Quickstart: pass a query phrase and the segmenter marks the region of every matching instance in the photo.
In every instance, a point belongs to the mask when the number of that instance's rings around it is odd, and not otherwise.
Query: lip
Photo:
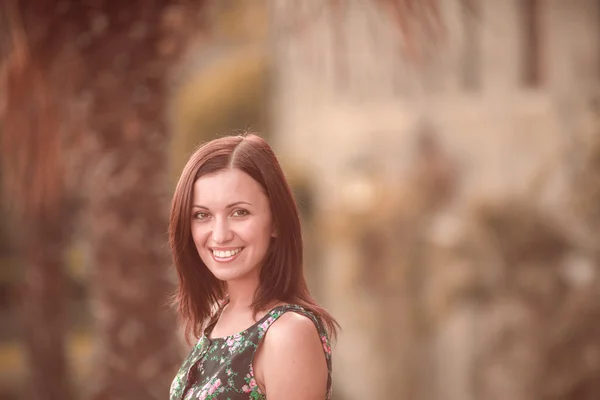
[[[241,246],[237,246],[235,247],[210,247],[208,248],[212,251],[231,251],[237,249],[242,249],[245,247]]]
[[[218,263],[229,263],[233,261],[241,254],[244,249],[244,247],[237,247],[221,248],[213,247],[215,248],[210,248],[211,255],[214,261]],[[239,248],[241,250],[237,253],[229,257],[218,257],[214,254],[214,250],[221,251],[229,251],[234,250]]]

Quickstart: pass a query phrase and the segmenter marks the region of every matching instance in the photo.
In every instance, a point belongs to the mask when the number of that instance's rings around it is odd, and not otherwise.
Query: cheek
[[[272,231],[270,224],[260,223],[253,223],[243,227],[240,231],[240,236],[244,235],[243,236],[246,240],[256,242],[260,242],[269,241]]]
[[[206,240],[207,235],[206,230],[201,227],[197,226],[192,226],[191,230],[192,238],[194,242],[197,246],[203,244]]]

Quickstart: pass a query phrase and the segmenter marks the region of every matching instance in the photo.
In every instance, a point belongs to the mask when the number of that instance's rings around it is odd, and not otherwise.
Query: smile
[[[240,253],[242,249],[241,247],[239,248],[228,250],[212,250],[213,257],[216,261],[221,262],[227,262],[231,261],[236,258],[239,253]]]

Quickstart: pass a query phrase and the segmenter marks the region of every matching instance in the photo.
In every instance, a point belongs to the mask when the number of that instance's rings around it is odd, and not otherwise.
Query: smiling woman
[[[230,291],[232,285],[245,280],[259,282],[259,270],[264,257],[275,234],[269,204],[269,200],[259,184],[247,174],[239,169],[233,168],[198,178],[194,184],[191,231],[194,242],[201,259],[213,275],[221,281],[227,282]],[[248,285],[249,289],[254,285]]]
[[[334,318],[316,303],[309,291],[303,274],[302,243],[299,217],[293,196],[275,155],[269,145],[257,135],[247,134],[216,139],[200,147],[189,159],[178,182],[172,203],[170,219],[170,243],[179,278],[177,297],[178,307],[188,333],[199,339],[177,374],[171,387],[171,400],[187,398],[214,399],[329,399],[331,395],[331,352],[329,337],[335,338],[338,325]]]

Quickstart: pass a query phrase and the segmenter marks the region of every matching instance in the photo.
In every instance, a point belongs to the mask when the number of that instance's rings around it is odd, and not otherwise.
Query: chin
[[[229,259],[224,259],[218,260],[214,258],[212,252],[204,252],[201,257],[202,260],[212,274],[218,279],[222,281],[230,281],[242,279],[245,279],[250,276],[254,275],[258,275],[255,270],[256,269],[248,265],[248,259],[246,254],[243,253],[245,249],[236,256]]]
[[[215,263],[212,259],[207,262],[205,264],[214,277],[222,281],[231,281],[235,280],[244,279],[254,274],[252,269],[243,268],[245,266],[239,266]]]
[[[244,271],[220,271],[210,270],[216,278],[221,281],[228,282],[238,281],[245,280],[254,275],[250,272]]]

